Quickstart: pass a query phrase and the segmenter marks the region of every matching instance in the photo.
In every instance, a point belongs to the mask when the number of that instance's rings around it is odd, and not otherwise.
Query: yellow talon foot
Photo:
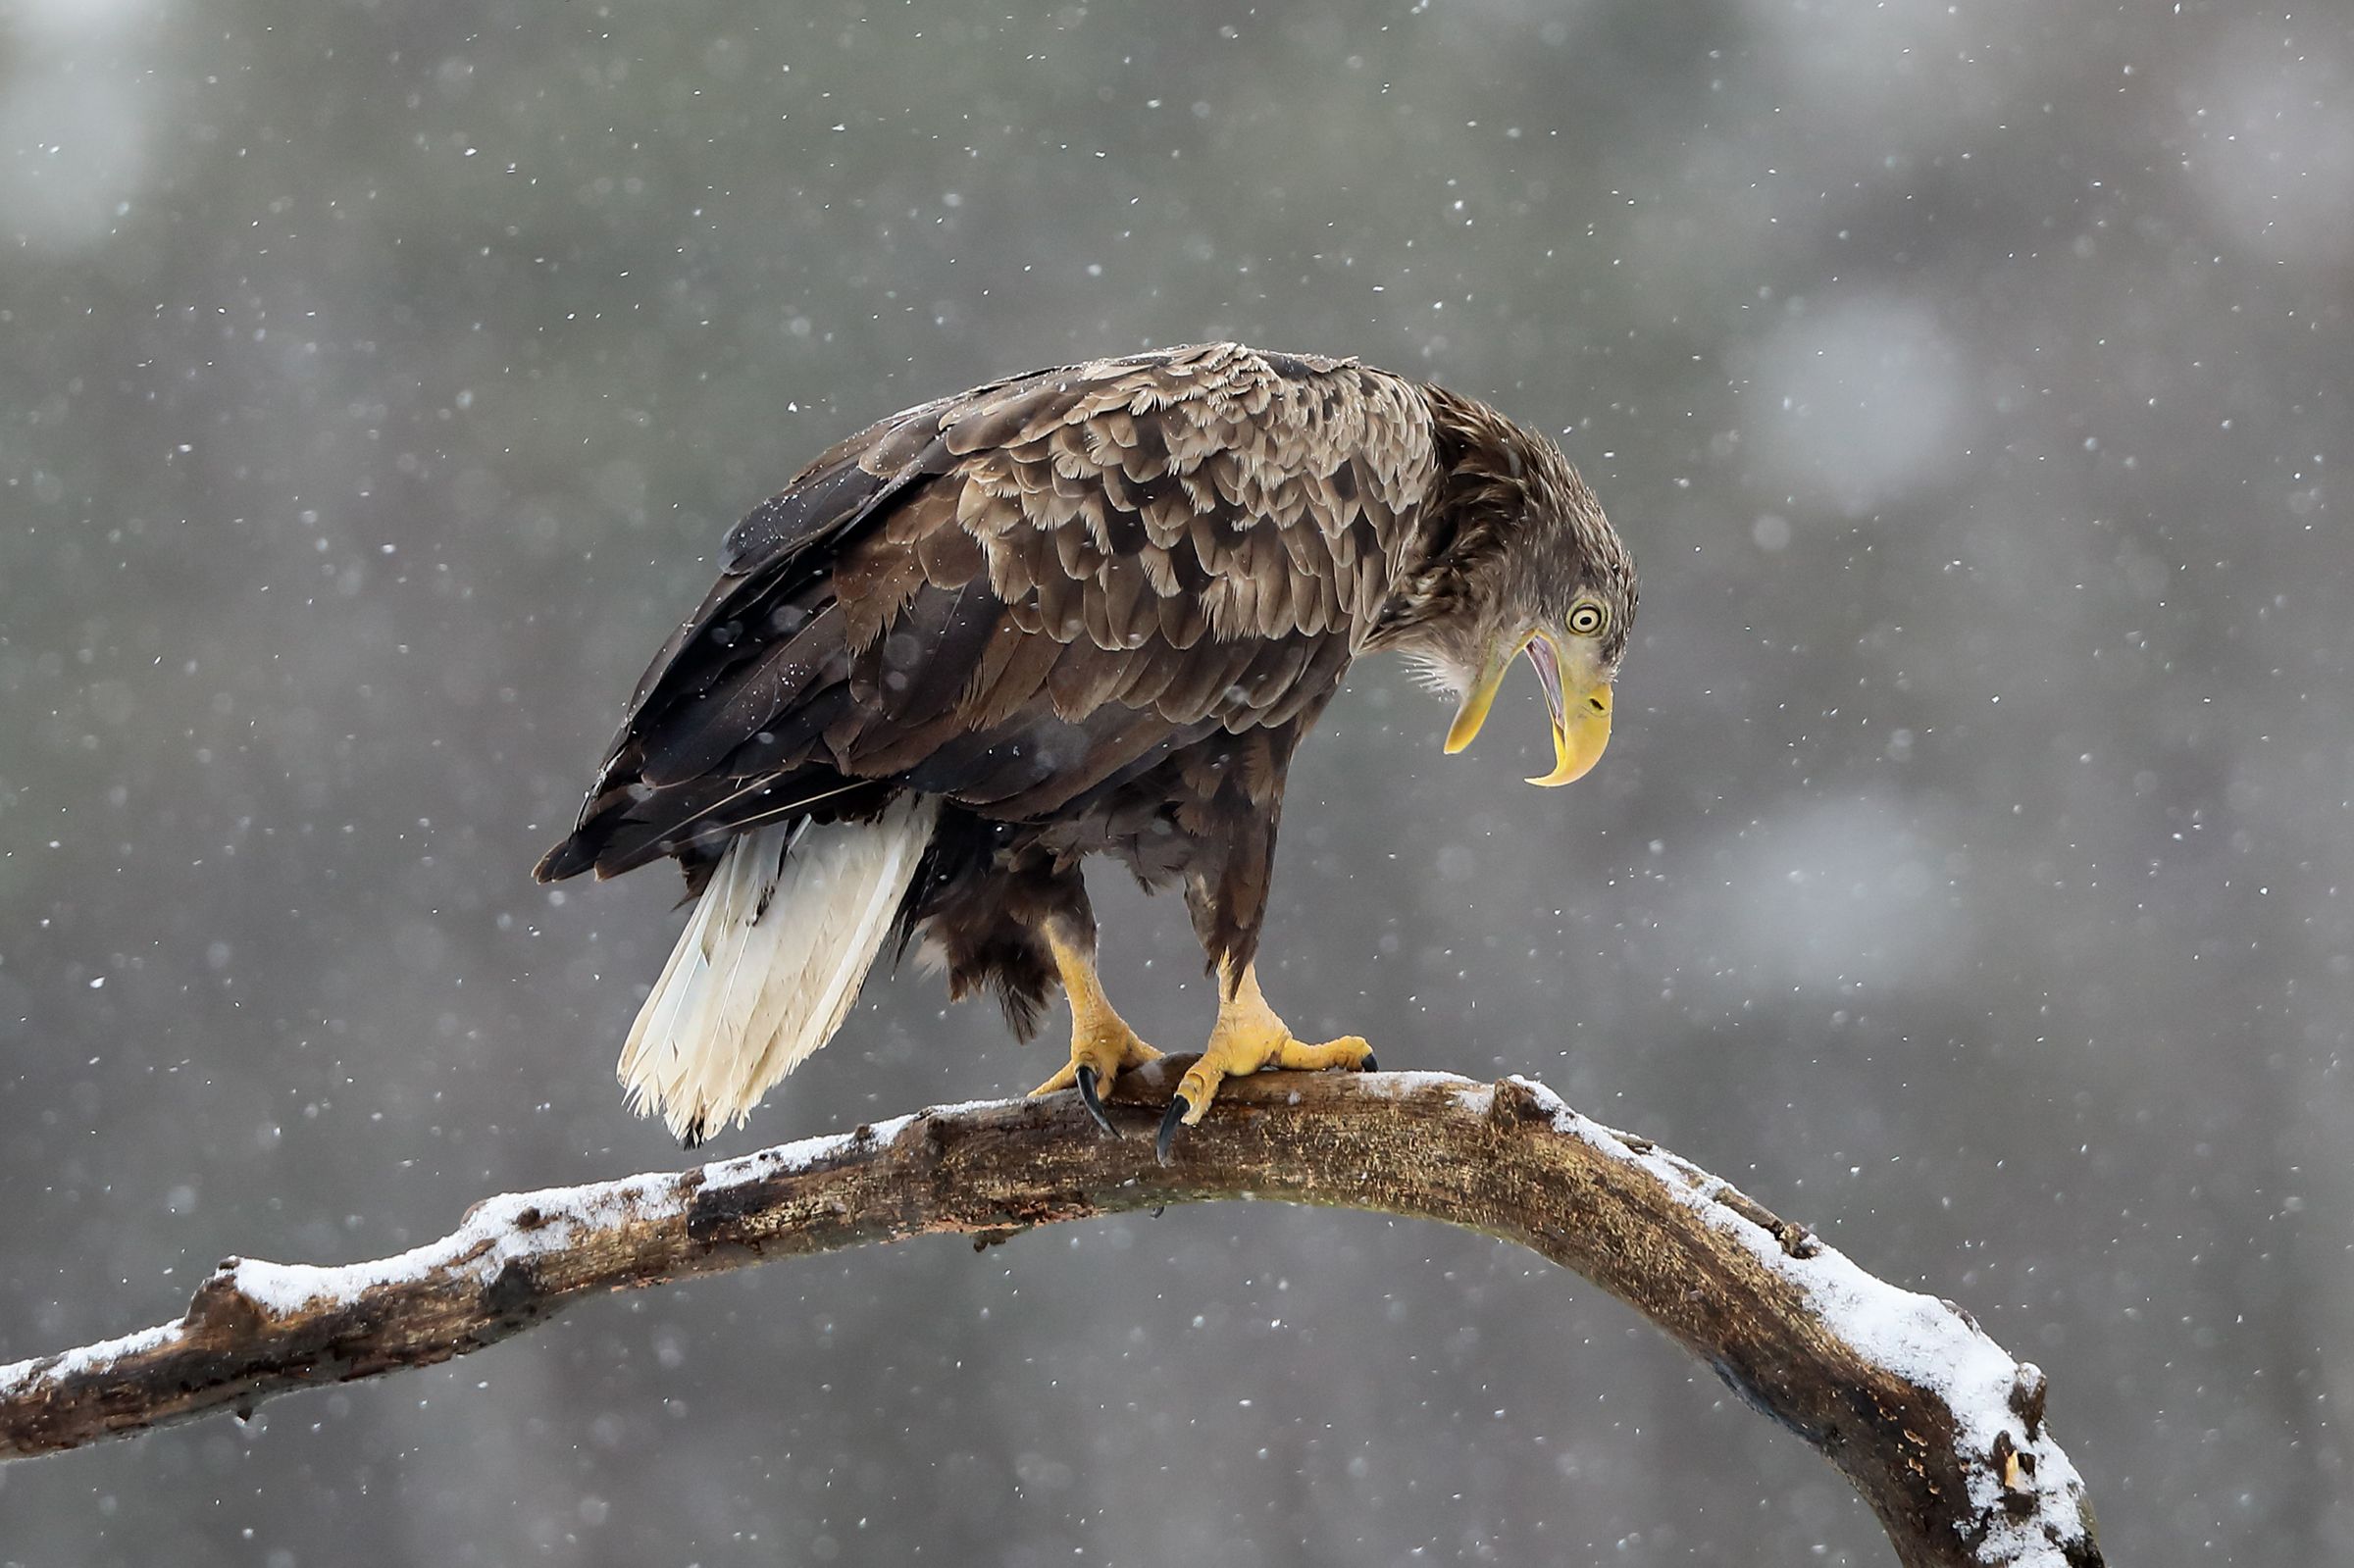
[[[1090,955],[1049,938],[1073,1012],[1073,1035],[1070,1059],[1065,1066],[1032,1091],[1033,1097],[1076,1087],[1087,1109],[1105,1134],[1114,1132],[1101,1097],[1125,1069],[1141,1066],[1162,1054],[1136,1036],[1103,995]]]
[[[1076,1087],[1089,1111],[1105,1132],[1113,1131],[1101,1098],[1123,1070],[1136,1067],[1159,1057],[1160,1052],[1143,1041],[1113,1013],[1087,1029],[1075,1029],[1069,1063],[1031,1092],[1034,1097]]]
[[[1181,1081],[1156,1135],[1155,1149],[1159,1161],[1166,1165],[1180,1126],[1198,1125],[1227,1076],[1246,1076],[1265,1069],[1311,1071],[1345,1068],[1374,1070],[1372,1049],[1361,1037],[1351,1036],[1316,1044],[1300,1041],[1265,1001],[1253,971],[1247,968],[1234,995],[1222,1002],[1219,1017],[1203,1054]]]

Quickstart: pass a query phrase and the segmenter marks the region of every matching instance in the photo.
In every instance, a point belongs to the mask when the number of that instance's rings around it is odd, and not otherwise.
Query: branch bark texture
[[[486,1199],[451,1236],[393,1257],[331,1268],[229,1258],[199,1287],[183,1318],[133,1335],[0,1368],[0,1459],[48,1453],[256,1402],[282,1392],[441,1362],[521,1332],[580,1297],[869,1242],[949,1232],[992,1241],[1038,1225],[1197,1200],[1254,1198],[1351,1207],[1445,1221],[1523,1245],[1608,1289],[1711,1366],[1752,1405],[1822,1451],[1877,1512],[1904,1565],[2093,1565],[2103,1562],[2082,1482],[2044,1425],[2044,1376],[2006,1354],[1957,1306],[1885,1284],[1721,1181],[1646,1140],[1586,1120],[1541,1086],[1514,1078],[1491,1086],[1438,1074],[1270,1074],[1231,1081],[1166,1168],[1152,1158],[1152,1125],[1189,1057],[1166,1057],[1121,1079],[1112,1106],[1123,1137],[1103,1138],[1070,1095],[944,1107],[697,1168]]]

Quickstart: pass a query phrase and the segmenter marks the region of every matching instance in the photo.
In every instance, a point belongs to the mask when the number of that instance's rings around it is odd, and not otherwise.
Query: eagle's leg
[[[1377,1064],[1365,1039],[1352,1035],[1314,1045],[1298,1040],[1266,1002],[1255,977],[1254,966],[1245,965],[1237,982],[1227,969],[1219,1014],[1202,1056],[1183,1078],[1163,1119],[1156,1139],[1156,1155],[1165,1164],[1180,1125],[1198,1125],[1225,1077],[1248,1075],[1266,1068],[1311,1071],[1345,1067],[1372,1071]]]
[[[1041,1095],[1076,1087],[1088,1110],[1106,1134],[1114,1131],[1100,1098],[1123,1069],[1139,1066],[1162,1054],[1140,1039],[1104,995],[1096,967],[1092,939],[1079,940],[1050,922],[1045,934],[1072,1012],[1073,1034],[1069,1063],[1031,1092]]]

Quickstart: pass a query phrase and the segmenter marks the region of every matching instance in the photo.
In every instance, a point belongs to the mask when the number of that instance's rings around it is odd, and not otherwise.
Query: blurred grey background
[[[1294,770],[1268,986],[1301,1029],[1363,1029],[1389,1065],[1542,1076],[1592,1115],[1668,1141],[1888,1276],[1957,1299],[2052,1377],[2052,1422],[2089,1479],[2116,1561],[2301,1565],[2354,1551],[2340,1419],[2350,1387],[2354,567],[2335,472],[2354,457],[2354,18],[2328,7],[1734,0],[1198,5],[0,0],[0,1361],[164,1320],[222,1254],[335,1262],[439,1235],[481,1194],[682,1162],[611,1081],[618,1038],[677,930],[668,875],[546,891],[526,871],[568,821],[631,680],[706,584],[720,533],[824,443],[894,408],[1029,366],[1213,336],[1353,354],[1479,395],[1562,437],[1641,556],[1645,591],[1611,757],[1573,790],[1521,786],[1548,759],[1532,683],[1464,759],[1439,755],[1447,713],[1391,665],[1361,667]],[[851,1254],[583,1305],[543,1331],[455,1365],[0,1472],[0,1560],[14,1565],[1882,1562],[1876,1527],[1829,1469],[1583,1282],[1473,1236],[1367,1217],[1226,1205],[1037,1234],[982,1255],[951,1239]],[[1060,1059],[902,972],[721,1153],[937,1101],[1022,1091]],[[1098,879],[1114,991],[1150,1039],[1188,1049],[1212,1010],[1181,909]]]

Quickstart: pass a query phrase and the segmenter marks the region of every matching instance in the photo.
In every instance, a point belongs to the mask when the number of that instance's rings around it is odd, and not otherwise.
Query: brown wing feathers
[[[1409,383],[1352,365],[1213,345],[1037,374],[896,415],[830,450],[730,534],[723,579],[647,671],[578,832],[541,864],[542,877],[620,872],[662,853],[719,841],[739,823],[866,779],[942,794],[984,816],[1032,822],[1138,780],[1218,730],[1241,737],[1310,719],[1337,686],[1406,551],[1434,473],[1427,406]],[[1282,772],[1297,731],[1283,728],[1245,757],[1198,758],[1168,776],[1170,788],[1197,796],[1188,830],[1220,831],[1207,800],[1265,815],[1252,846],[1220,862],[1213,899],[1243,898],[1254,934]]]

